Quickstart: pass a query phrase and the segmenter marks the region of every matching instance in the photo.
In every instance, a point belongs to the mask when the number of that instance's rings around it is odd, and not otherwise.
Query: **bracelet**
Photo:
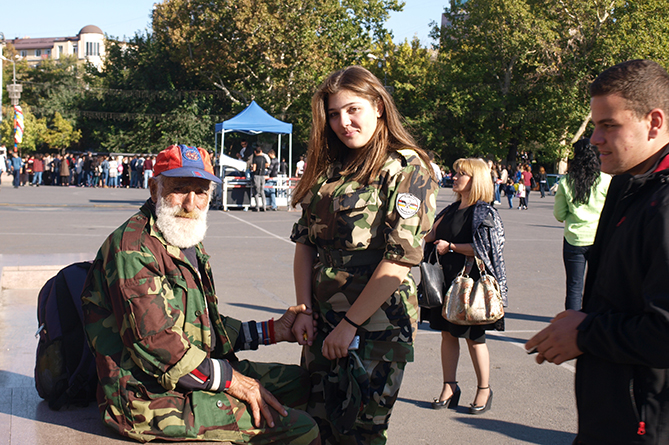
[[[355,323],[351,320],[345,315],[343,316],[343,320],[344,320],[351,325],[357,329],[359,329],[361,326]]]
[[[272,317],[268,322],[269,333],[270,339],[270,344],[276,344],[275,332],[274,325],[274,320]]]
[[[453,253],[455,251],[453,247],[456,246],[453,243],[449,242],[449,253]]]

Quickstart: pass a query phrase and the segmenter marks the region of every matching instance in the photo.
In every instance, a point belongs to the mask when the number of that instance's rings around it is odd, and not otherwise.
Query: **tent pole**
[[[221,154],[224,154],[224,145],[225,135],[225,131],[224,129],[221,133],[221,141],[222,139],[221,146]],[[223,167],[219,160],[219,176],[222,177],[223,175]]]
[[[214,139],[215,144],[214,149],[214,158],[216,158],[218,150],[217,149],[217,133],[215,130]],[[220,165],[220,158],[219,160],[219,167]]]
[[[289,150],[288,177],[291,178],[292,176],[292,164],[293,166],[292,159],[292,131],[289,135]]]
[[[279,132],[278,137],[278,145],[277,154],[277,158],[279,161],[280,163],[281,155],[281,136],[282,136]]]

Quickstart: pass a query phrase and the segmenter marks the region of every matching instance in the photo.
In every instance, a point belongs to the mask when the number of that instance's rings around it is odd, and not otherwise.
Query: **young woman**
[[[600,171],[600,163],[597,148],[591,145],[588,139],[582,139],[573,144],[574,156],[569,165],[569,173],[560,180],[555,198],[553,214],[557,220],[564,223],[563,258],[566,275],[566,290],[565,309],[581,310],[585,270],[588,251],[594,242],[595,234],[611,180],[611,176]]]
[[[487,272],[496,278],[500,286],[503,302],[507,305],[507,293],[505,263],[502,255],[505,240],[502,222],[496,209],[490,205],[494,193],[488,166],[481,159],[460,159],[455,162],[453,189],[458,199],[437,215],[434,226],[425,238],[426,250],[434,245],[439,255],[446,283],[450,283],[463,268],[466,257],[477,257],[483,261]],[[475,397],[469,408],[470,414],[480,414],[491,408],[493,394],[489,384],[490,368],[489,352],[486,344],[485,330],[504,330],[504,318],[490,325],[465,326],[453,324],[444,319],[441,309],[427,311],[422,316],[430,321],[430,328],[442,332],[441,356],[444,383],[440,396],[432,401],[432,407],[436,409],[457,407],[461,393],[456,378],[460,349],[459,339],[465,337],[477,379],[477,388]],[[469,275],[474,279],[479,279],[479,271],[475,266]]]
[[[430,229],[434,216],[438,186],[428,158],[402,126],[400,116],[390,96],[375,76],[362,67],[352,66],[331,74],[320,87],[312,99],[313,120],[305,172],[294,193],[292,203],[302,207],[302,216],[294,226],[291,238],[295,242],[294,275],[297,300],[313,309],[315,316],[303,315],[296,320],[292,331],[304,346],[302,361],[311,374],[313,387],[308,412],[318,421],[324,443],[385,443],[389,418],[401,383],[406,363],[413,360],[413,337],[417,315],[416,285],[409,271],[422,260],[421,240]],[[319,328],[313,336],[314,318]]]

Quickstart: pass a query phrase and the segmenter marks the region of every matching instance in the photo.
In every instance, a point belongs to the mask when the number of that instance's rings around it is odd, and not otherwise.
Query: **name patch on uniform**
[[[403,193],[398,195],[396,204],[396,208],[401,217],[406,219],[415,215],[418,211],[420,207],[421,201],[419,198],[412,194],[408,193]]]

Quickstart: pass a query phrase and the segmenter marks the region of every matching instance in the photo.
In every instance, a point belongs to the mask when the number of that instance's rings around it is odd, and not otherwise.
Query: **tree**
[[[36,119],[29,106],[23,105],[22,109],[24,117],[24,132],[22,142],[18,146],[21,153],[31,153],[43,145],[45,136],[47,131],[46,122],[45,118]],[[13,107],[3,107],[2,111],[5,118],[0,124],[0,135],[3,143],[8,147],[14,146],[14,114]]]
[[[532,152],[544,164],[568,155],[567,143],[587,130],[589,115],[588,85],[600,71],[620,61],[635,57],[648,57],[666,61],[667,11],[658,0],[587,2],[572,0],[471,0],[465,1],[453,0],[449,9],[445,12],[449,25],[433,36],[439,37],[439,82],[433,122],[436,128],[442,129],[440,134],[450,158],[466,155],[489,155],[515,161],[518,150]],[[638,31],[646,26],[649,14],[658,19],[651,22],[652,33]]]
[[[291,107],[305,94],[310,96],[316,84],[333,69],[340,68],[357,60],[371,49],[374,37],[383,37],[386,33],[383,24],[390,10],[400,10],[401,4],[396,0],[324,0],[231,0],[216,2],[205,0],[167,0],[155,7],[153,19],[153,32],[164,48],[169,48],[172,62],[179,63],[187,71],[206,78],[241,109],[255,99],[280,119],[285,119]]]
[[[430,108],[436,99],[433,97],[436,71],[436,51],[421,46],[419,41],[416,37],[410,42],[406,40],[397,44],[392,41],[391,37],[387,36],[383,41],[378,42],[372,52],[373,58],[368,56],[362,65],[371,70],[382,82],[387,82],[398,109],[405,119],[405,125],[421,147],[435,151],[435,130],[432,125]]]
[[[81,130],[75,130],[70,122],[63,118],[59,112],[55,112],[53,120],[44,137],[44,141],[51,149],[58,149],[62,151],[80,140],[81,136]]]

